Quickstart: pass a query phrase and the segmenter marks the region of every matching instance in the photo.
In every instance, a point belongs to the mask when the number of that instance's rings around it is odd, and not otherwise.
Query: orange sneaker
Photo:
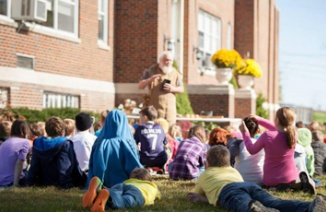
[[[93,205],[91,209],[91,212],[105,212],[105,209],[106,203],[109,197],[110,192],[106,189],[102,189],[98,194]]]
[[[87,190],[84,194],[82,200],[82,207],[85,208],[89,208],[93,203],[97,195],[97,192],[102,189],[102,184],[101,180],[97,177],[93,177],[90,181],[89,186]]]

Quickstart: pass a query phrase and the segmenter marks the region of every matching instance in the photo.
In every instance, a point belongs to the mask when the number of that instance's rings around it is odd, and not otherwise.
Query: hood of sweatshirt
[[[33,144],[34,147],[41,151],[43,151],[51,149],[61,144],[65,141],[67,140],[67,138],[62,136],[54,138],[49,138],[42,136],[44,137],[36,138]]]
[[[298,131],[298,143],[304,147],[308,146],[309,144],[309,147],[312,141],[312,134],[310,130],[306,128],[299,128]]]

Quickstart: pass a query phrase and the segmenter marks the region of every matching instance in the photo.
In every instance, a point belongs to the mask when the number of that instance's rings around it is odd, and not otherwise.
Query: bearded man
[[[169,122],[170,126],[176,122],[176,98],[175,93],[184,93],[184,90],[182,82],[182,78],[179,72],[172,66],[173,62],[173,56],[172,52],[166,51],[159,56],[159,63],[152,66],[144,72],[142,78],[138,84],[138,88],[141,89],[148,87],[150,97],[149,104],[154,106],[158,112],[158,118],[164,118]]]

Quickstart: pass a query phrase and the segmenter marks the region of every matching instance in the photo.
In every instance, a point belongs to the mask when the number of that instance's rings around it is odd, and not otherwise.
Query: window
[[[34,69],[34,58],[33,56],[29,56],[25,55],[17,54],[17,67],[19,67],[29,69]]]
[[[72,95],[68,94],[63,94],[48,92],[44,92],[43,97],[43,108],[59,108],[68,107],[75,108],[79,108],[79,96]]]
[[[215,52],[221,48],[221,21],[220,19],[205,12],[201,10],[199,10],[198,19],[198,46],[203,55],[201,59],[199,61],[200,66],[203,67],[208,68],[208,69],[213,66],[211,62],[211,57]]]
[[[108,0],[99,0],[98,3],[98,39],[101,43],[102,42],[107,45],[108,41]]]
[[[10,2],[11,4],[10,0],[0,0],[0,15],[8,16],[9,18],[10,14],[9,14],[10,12],[9,7],[10,9]]]
[[[232,49],[232,27],[231,23],[228,23],[227,30],[227,47],[228,49]]]
[[[8,105],[9,96],[8,93],[9,93],[8,90],[9,89],[4,88],[0,88],[0,108],[2,108],[2,109],[7,107]]]
[[[47,0],[48,4],[47,5],[47,22],[40,24],[60,31],[61,31],[74,34],[74,35],[78,36],[78,0]]]

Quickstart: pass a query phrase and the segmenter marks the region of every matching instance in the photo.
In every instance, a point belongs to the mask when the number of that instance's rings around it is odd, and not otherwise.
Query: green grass
[[[323,123],[326,122],[326,113],[318,112],[314,112],[313,115],[313,120],[318,122],[322,127],[323,125]]]
[[[9,212],[14,212],[18,211],[22,212],[29,211],[89,211],[81,207],[81,202],[83,191],[78,189],[62,190],[53,187],[43,188],[31,188],[22,188],[4,189],[0,190],[0,211]],[[225,211],[203,203],[189,203],[186,199],[186,195],[194,186],[194,182],[190,181],[174,181],[161,177],[156,177],[154,181],[158,186],[161,192],[162,198],[163,199],[155,201],[155,205],[149,206],[142,208],[133,208],[122,210],[114,210],[117,211],[177,211]],[[314,198],[310,195],[302,192],[269,192],[280,199],[294,199],[310,201]],[[318,193],[326,194],[326,190],[324,186],[317,189]],[[318,177],[325,186],[326,183],[326,176]]]

